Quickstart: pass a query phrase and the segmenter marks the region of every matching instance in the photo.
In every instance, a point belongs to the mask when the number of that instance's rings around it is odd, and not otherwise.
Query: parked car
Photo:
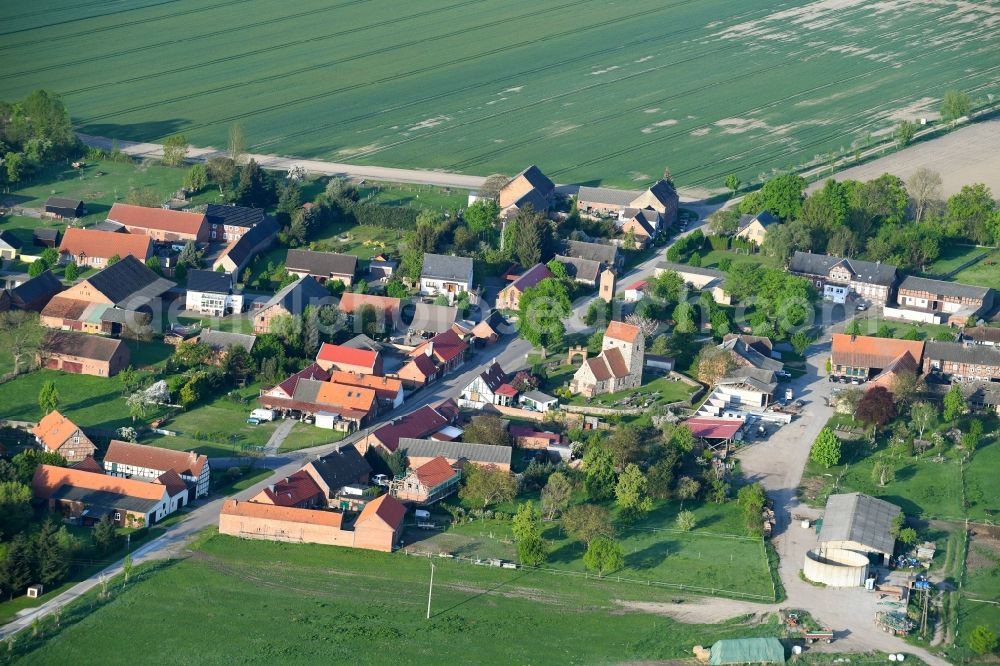
[[[376,485],[383,486],[389,486],[389,477],[384,474],[376,474],[372,479],[372,483]]]
[[[258,408],[251,411],[250,417],[258,420],[258,422],[262,422],[273,421],[276,416],[274,410],[268,409]]]
[[[776,374],[779,379],[790,379],[792,375],[788,372],[784,370],[780,370],[776,372]]]
[[[257,418],[252,416],[248,418],[247,417],[246,423],[249,424],[254,425],[258,425],[262,422]]]
[[[868,309],[868,305],[867,304],[863,302],[859,302],[856,308],[857,311],[862,312],[866,311]]]

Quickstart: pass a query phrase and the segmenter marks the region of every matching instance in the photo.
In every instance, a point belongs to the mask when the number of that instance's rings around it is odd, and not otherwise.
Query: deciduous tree
[[[599,577],[603,577],[605,573],[617,570],[624,566],[624,555],[620,544],[608,537],[598,537],[589,544],[583,558],[585,566],[590,570],[597,572]]]
[[[929,206],[940,199],[942,180],[940,174],[925,167],[919,167],[906,182],[906,189],[911,198],[915,222],[920,222]]]
[[[516,494],[516,483],[507,471],[491,466],[482,466],[471,464],[464,468],[463,485],[460,491],[460,498],[479,504],[484,509],[491,505],[511,500]]]
[[[947,122],[954,121],[968,114],[971,110],[971,99],[968,94],[957,90],[948,90],[942,99],[941,110],[942,119]]]
[[[910,421],[917,429],[918,433],[918,437],[922,439],[925,430],[932,427],[937,418],[937,410],[931,403],[925,402],[917,402],[911,407],[910,414]]]
[[[497,446],[512,446],[512,438],[505,426],[504,420],[497,416],[485,415],[479,415],[472,418],[470,424],[466,427],[463,438],[466,441]]]
[[[682,510],[676,515],[675,524],[678,529],[685,532],[690,531],[696,526],[696,518],[694,512],[687,510]]]
[[[596,539],[601,537],[614,538],[615,532],[609,511],[602,506],[591,504],[577,504],[564,511],[561,520],[562,527],[569,537],[588,546]]]
[[[874,437],[875,432],[895,418],[897,413],[893,394],[883,386],[875,386],[868,389],[858,402],[855,413],[856,418],[866,425],[872,427]]]
[[[542,564],[547,557],[548,545],[542,537],[542,528],[539,514],[535,507],[533,502],[528,501],[519,506],[512,523],[512,532],[517,544],[520,563],[529,566],[536,566]]]
[[[839,464],[841,456],[841,441],[830,428],[823,428],[820,432],[813,444],[810,453],[810,458],[816,463],[828,468]]]
[[[647,479],[637,465],[631,463],[626,466],[621,474],[615,487],[615,493],[616,503],[621,512],[622,520],[630,521],[650,511],[653,505],[652,499],[649,495]]]
[[[548,519],[553,519],[557,513],[565,511],[569,505],[572,492],[572,485],[568,477],[562,471],[551,474],[541,492],[541,500],[542,510]]]
[[[50,380],[43,383],[39,391],[38,398],[38,402],[42,415],[44,416],[57,409],[60,401],[59,393],[54,382]]]
[[[15,310],[8,312],[0,313],[0,344],[12,358],[14,365],[13,370],[15,374],[20,373],[23,367],[31,363],[41,348],[45,335],[45,329],[40,325],[38,314],[30,311]]]
[[[162,161],[165,166],[176,167],[182,165],[189,149],[189,145],[185,137],[179,133],[168,137],[164,140],[163,147],[163,157]]]
[[[534,346],[546,349],[561,344],[565,334],[565,321],[571,314],[571,304],[565,285],[557,279],[549,278],[524,291],[519,302],[519,320],[517,324],[520,335]]]
[[[960,416],[964,414],[967,408],[966,400],[960,386],[957,383],[952,385],[943,400],[943,404],[944,408],[943,415],[944,420],[949,423],[954,423]]]

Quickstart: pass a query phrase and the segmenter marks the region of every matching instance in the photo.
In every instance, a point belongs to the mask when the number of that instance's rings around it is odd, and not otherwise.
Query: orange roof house
[[[365,374],[382,375],[382,361],[381,356],[378,352],[366,349],[359,349],[342,345],[323,343],[317,354],[316,363],[325,370],[335,370]]]
[[[368,503],[353,524],[346,524],[345,515],[339,512],[277,506],[249,501],[225,500],[220,514],[219,533],[245,538],[341,546],[391,552],[401,531],[405,507],[395,499],[386,495]]]
[[[317,395],[317,403],[336,407],[341,410],[346,410],[362,412],[366,415],[374,410],[376,398],[376,392],[371,389],[328,382],[322,384]]]
[[[57,453],[71,463],[80,462],[93,455],[96,451],[96,447],[78,426],[57,411],[52,411],[41,420],[31,431],[37,442],[50,452]]]
[[[398,318],[402,301],[398,298],[350,292],[345,292],[341,297],[339,305],[340,311],[348,315],[353,315],[361,306],[368,305],[374,307],[376,311],[383,314],[387,323],[395,322]]]
[[[916,368],[920,367],[924,350],[924,341],[899,340],[866,336],[853,336],[845,334],[833,334],[831,350],[831,375],[852,380],[865,381],[877,377],[881,371],[889,369],[891,374],[897,374],[909,367]]]
[[[410,471],[403,479],[393,482],[390,491],[394,497],[401,500],[425,504],[437,501],[453,493],[457,490],[461,476],[460,472],[453,468],[446,458],[438,456]]]
[[[116,255],[120,258],[131,255],[143,263],[153,255],[153,242],[149,237],[142,235],[71,227],[66,230],[59,247],[59,254],[81,266],[103,267],[109,258]]]
[[[161,476],[157,482],[147,482],[76,469],[42,464],[36,469],[32,482],[34,497],[48,501],[49,509],[77,519],[87,526],[106,517],[119,526],[137,526],[150,525],[168,515],[187,502],[189,494],[186,486],[174,475]]]
[[[386,552],[391,552],[402,530],[406,507],[397,499],[388,495],[383,495],[367,504],[355,522],[355,547],[364,548]]]
[[[373,390],[378,400],[382,403],[396,407],[402,404],[404,395],[402,380],[395,378],[383,377],[335,370],[330,373],[330,383],[346,386],[351,386]]]
[[[115,203],[107,215],[107,219],[122,224],[131,234],[144,234],[155,240],[163,242],[182,241],[209,242],[209,225],[205,214]]]

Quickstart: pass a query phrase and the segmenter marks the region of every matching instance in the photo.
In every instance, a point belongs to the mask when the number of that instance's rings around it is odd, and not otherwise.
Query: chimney
[[[429,357],[431,357],[433,353],[433,347],[434,345],[433,341],[429,341],[425,350],[425,355]]]
[[[193,463],[197,461],[198,455],[197,453],[192,450],[192,451],[189,452],[189,461]]]

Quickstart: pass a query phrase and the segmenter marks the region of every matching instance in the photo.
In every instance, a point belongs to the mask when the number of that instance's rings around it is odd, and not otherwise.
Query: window
[[[121,516],[120,512],[114,512],[114,519],[115,521],[119,521],[121,520]]]

